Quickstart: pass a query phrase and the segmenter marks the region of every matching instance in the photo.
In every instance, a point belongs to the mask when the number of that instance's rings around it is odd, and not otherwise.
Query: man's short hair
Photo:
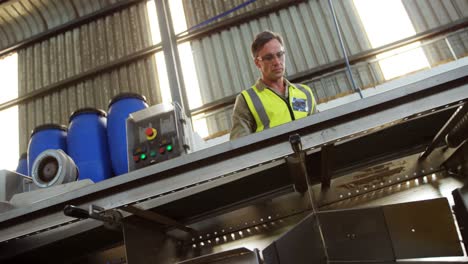
[[[257,57],[258,51],[263,48],[264,45],[271,40],[275,39],[279,41],[281,45],[283,45],[283,41],[282,37],[278,34],[267,30],[257,34],[253,42],[252,41],[251,50],[253,58]]]

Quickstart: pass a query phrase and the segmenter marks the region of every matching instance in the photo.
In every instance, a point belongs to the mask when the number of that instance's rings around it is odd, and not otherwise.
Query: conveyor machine
[[[14,208],[0,214],[0,263],[287,263],[326,263],[343,262],[392,263],[412,259],[420,263],[428,263],[427,257],[437,257],[438,263],[461,263],[467,260],[459,230],[466,230],[466,184],[468,172],[465,126],[468,91],[467,77],[468,65],[411,84],[340,106],[288,124],[132,171],[127,174],[78,189],[22,207]],[[451,209],[453,205],[457,214],[458,228]],[[450,199],[453,190],[455,200]]]

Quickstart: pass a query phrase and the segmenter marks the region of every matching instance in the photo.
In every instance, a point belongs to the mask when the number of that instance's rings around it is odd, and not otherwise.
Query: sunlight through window
[[[178,46],[179,55],[183,79],[184,82],[189,105],[187,107],[194,109],[203,105],[200,92],[199,82],[196,73],[194,60],[190,43],[186,42]],[[172,102],[172,98],[170,90],[169,82],[166,65],[163,52],[158,52],[155,56],[162,101],[166,103]],[[175,34],[178,34],[187,30],[187,25],[182,0],[170,0],[169,5]],[[154,0],[152,0],[147,2],[147,8],[153,43],[153,45],[161,42],[160,32],[157,18],[157,14]],[[203,137],[208,136],[208,131],[206,121],[205,119],[199,119],[193,121],[194,129]]]
[[[170,91],[169,81],[168,76],[165,60],[165,56],[164,56],[163,52],[157,52],[155,56],[159,82],[161,93],[162,101],[165,103],[171,103],[172,101],[172,97]]]
[[[150,30],[152,42],[153,45],[157,44],[161,42],[161,39],[159,25],[158,20],[155,3],[154,0],[149,0],[146,4],[149,22],[150,26]]]
[[[2,147],[0,150],[0,169],[15,170],[19,159],[19,139],[18,116],[18,107],[14,106],[0,112],[0,123],[6,126],[2,131],[0,139],[0,144]],[[2,91],[0,94],[0,104],[18,97],[18,61],[17,54],[16,53],[0,59],[0,80],[2,80]]]
[[[172,18],[174,31],[176,35],[186,30],[187,30],[187,26],[182,0],[170,0],[169,3],[169,7],[171,11],[171,16]]]
[[[415,35],[415,30],[401,1],[399,0],[353,0],[363,24],[369,40],[373,48],[379,47],[401,39]],[[382,72],[387,80],[425,68],[430,67],[422,48],[416,48],[420,45],[420,41],[398,49],[377,55]]]

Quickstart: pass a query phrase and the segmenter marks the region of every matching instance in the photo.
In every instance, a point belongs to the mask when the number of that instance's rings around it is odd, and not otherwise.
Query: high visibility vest
[[[259,90],[255,85],[248,89],[241,92],[256,122],[257,127],[256,132],[262,131],[268,128],[273,127],[298,119],[303,118],[315,112],[316,104],[312,91],[308,86],[299,84],[296,85],[292,84],[288,87],[289,97],[287,101],[268,88],[261,90]]]

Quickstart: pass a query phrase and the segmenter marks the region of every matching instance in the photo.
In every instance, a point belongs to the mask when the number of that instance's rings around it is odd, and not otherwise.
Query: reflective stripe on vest
[[[257,127],[256,132],[262,131],[266,128],[277,126],[291,121],[294,119],[300,119],[314,113],[315,107],[315,101],[311,89],[306,86],[292,84],[288,87],[289,95],[288,102],[268,88],[266,88],[260,91],[254,86],[241,92],[255,120]],[[298,110],[297,99],[306,101],[306,105],[307,109]],[[293,99],[296,99],[296,110],[294,110]]]
[[[267,113],[266,115],[265,109],[259,97],[255,91],[253,90],[255,89],[249,89],[245,92],[247,92],[251,99],[254,107],[255,107],[256,112],[261,121],[263,129],[266,129],[270,127],[270,118],[269,120]],[[257,127],[258,129],[258,124]]]

